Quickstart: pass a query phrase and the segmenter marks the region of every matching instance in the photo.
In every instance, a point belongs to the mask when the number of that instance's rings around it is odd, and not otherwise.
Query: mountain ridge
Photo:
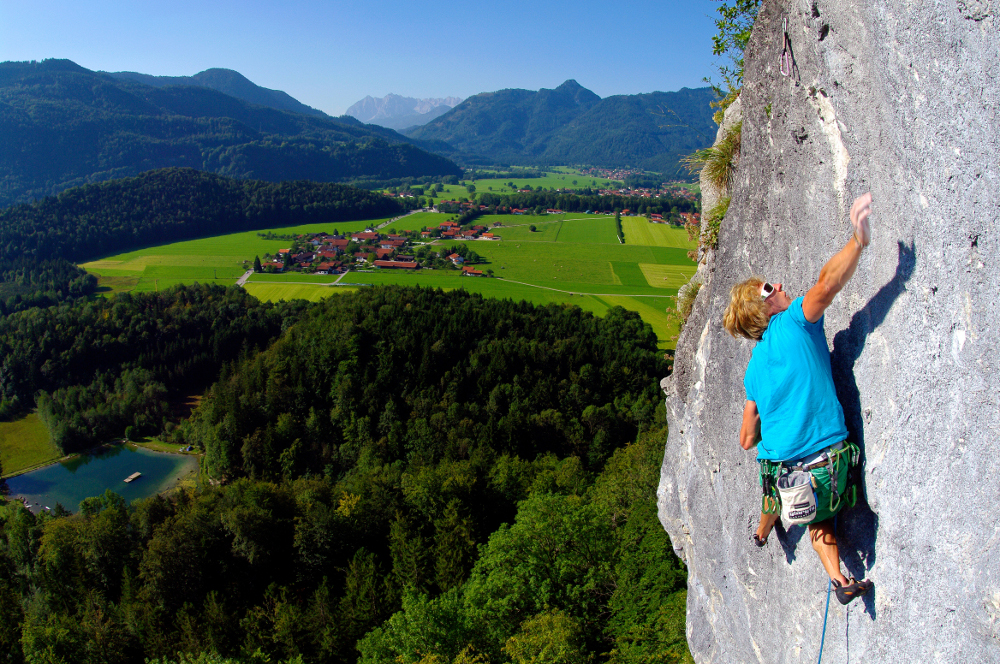
[[[413,138],[446,142],[455,150],[448,155],[473,164],[480,160],[537,165],[580,163],[612,167],[637,167],[678,176],[684,175],[678,159],[711,143],[716,130],[709,104],[716,97],[710,88],[611,96],[603,99],[574,80],[570,79],[553,89],[543,88],[537,91],[511,88],[474,95],[440,117],[405,133]]]
[[[90,71],[70,61],[48,60],[37,63],[0,62],[0,134],[12,138],[0,143],[0,206],[27,201],[83,184],[135,175],[146,170],[167,167],[190,167],[231,177],[270,180],[306,179],[324,182],[433,175],[458,175],[462,171],[448,159],[425,151],[419,142],[382,127],[286,111],[253,104],[204,86],[155,86]]]
[[[283,91],[269,89],[255,84],[237,71],[221,68],[210,68],[192,76],[157,76],[128,71],[112,72],[100,72],[117,79],[127,79],[155,87],[162,87],[176,85],[186,85],[210,88],[236,98],[262,106],[320,117],[331,118],[328,114],[300,102]]]

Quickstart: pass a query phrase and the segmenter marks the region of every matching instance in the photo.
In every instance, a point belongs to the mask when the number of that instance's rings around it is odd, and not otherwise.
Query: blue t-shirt
[[[778,461],[797,460],[846,439],[847,435],[843,411],[837,397],[833,381],[830,356],[825,337],[822,317],[815,323],[807,322],[802,309],[802,297],[792,301],[787,311],[772,316],[762,339],[754,348],[744,379],[747,399],[756,403],[761,420],[761,438],[757,458]]]

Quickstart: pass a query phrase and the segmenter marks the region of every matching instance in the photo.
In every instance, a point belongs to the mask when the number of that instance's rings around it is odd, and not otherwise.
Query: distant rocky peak
[[[372,122],[373,120],[384,119],[405,115],[422,114],[442,105],[452,108],[463,100],[458,97],[434,98],[419,99],[390,93],[381,98],[369,96],[351,106],[346,113],[357,118],[363,122]]]
[[[399,128],[422,124],[461,103],[462,98],[456,97],[416,99],[391,93],[381,98],[367,96],[347,109],[346,114],[352,116],[365,123],[377,124],[393,128]]]

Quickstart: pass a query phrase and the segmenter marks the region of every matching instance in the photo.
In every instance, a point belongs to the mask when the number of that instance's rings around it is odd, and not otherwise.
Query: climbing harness
[[[783,500],[781,485],[801,487],[801,481],[797,484],[791,480],[793,475],[808,473],[810,488],[814,491],[819,488],[822,478],[818,478],[815,471],[825,469],[830,487],[830,496],[828,505],[817,504],[812,512],[814,516],[827,513],[835,514],[843,507],[853,507],[857,500],[857,488],[860,476],[859,469],[860,450],[856,444],[845,441],[843,444],[833,446],[823,451],[808,464],[780,462],[760,459],[760,483],[763,491],[761,510],[762,514],[774,514],[782,512],[782,518],[793,523],[806,523],[817,520],[825,520],[812,518],[803,520],[788,517],[788,504],[783,512]],[[845,491],[841,494],[839,484],[840,473],[844,463],[848,464]]]
[[[779,71],[784,76],[791,76],[792,72],[792,61],[790,53],[790,38],[787,31],[787,17],[783,21],[783,45],[781,54],[779,57]]]

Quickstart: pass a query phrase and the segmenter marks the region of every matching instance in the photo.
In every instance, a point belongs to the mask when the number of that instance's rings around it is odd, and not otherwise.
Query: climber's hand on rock
[[[857,198],[853,203],[850,212],[850,217],[854,232],[858,242],[864,247],[868,245],[870,241],[870,230],[868,219],[871,211],[870,207],[872,199],[871,193],[869,192]]]

